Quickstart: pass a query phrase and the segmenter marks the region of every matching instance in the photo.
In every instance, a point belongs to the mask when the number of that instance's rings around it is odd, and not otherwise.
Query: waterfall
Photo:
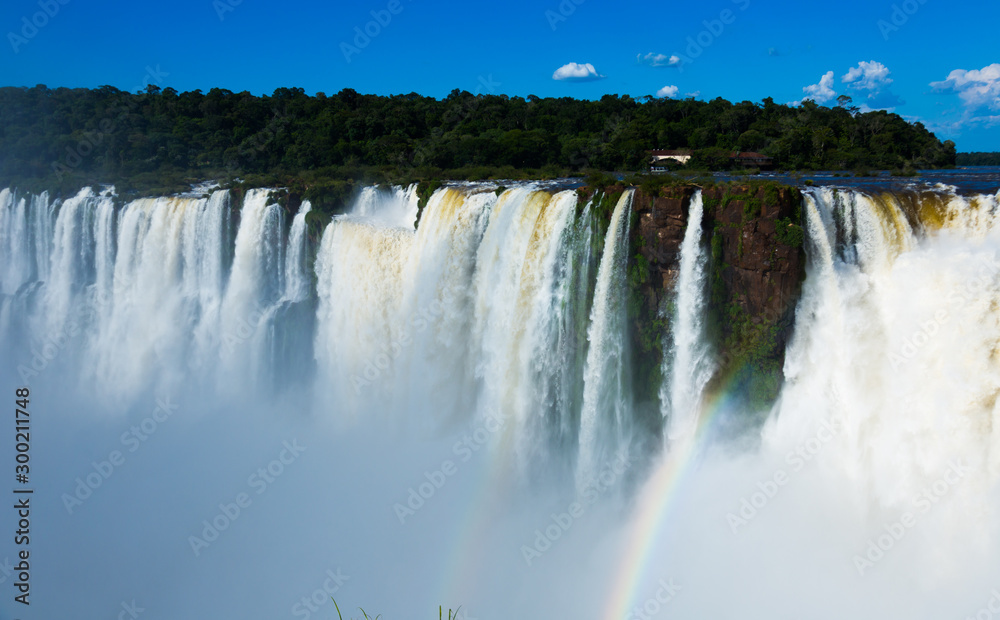
[[[565,277],[573,239],[573,222],[577,198],[574,192],[566,191],[555,195],[535,190],[506,193],[494,210],[477,258],[476,289],[476,333],[481,337],[483,358],[477,371],[486,388],[486,406],[511,423],[506,426],[514,437],[513,448],[517,464],[523,473],[532,470],[552,456],[553,426],[565,416],[566,401],[558,402],[553,391],[567,360],[565,316],[571,310],[569,282]]]
[[[387,188],[378,186],[364,187],[354,202],[351,212],[353,215],[390,226],[400,227],[413,230],[417,218],[418,208],[417,185],[413,184],[406,188],[395,186]]]
[[[28,230],[28,217],[25,198],[18,199],[9,189],[4,189],[0,194],[0,233],[3,239],[9,239],[11,243],[5,243],[0,249],[0,263],[4,273],[2,294],[13,295],[31,276],[31,260]]]
[[[56,339],[60,360],[96,393],[123,402],[152,387],[189,382],[244,393],[296,383],[309,386],[318,402],[336,402],[329,415],[346,421],[372,415],[421,432],[494,415],[506,422],[492,439],[523,478],[538,470],[566,472],[582,487],[609,460],[628,454],[634,433],[625,302],[631,192],[624,193],[613,209],[605,238],[597,237],[598,202],[581,204],[573,191],[554,192],[525,183],[500,193],[485,185],[448,186],[433,192],[415,231],[416,187],[366,188],[356,198],[350,214],[333,218],[312,251],[306,229],[312,206],[307,200],[289,220],[267,189],[249,191],[239,206],[224,189],[203,197],[143,198],[116,207],[113,192],[84,189],[65,200],[0,190],[0,321],[4,338],[40,347]],[[846,416],[845,431],[828,455],[852,476],[878,471],[877,481],[906,473],[910,487],[959,452],[995,471],[1000,460],[992,435],[994,397],[1000,374],[989,353],[1000,328],[990,309],[999,305],[993,259],[1000,250],[996,196],[963,197],[945,190],[921,194],[880,194],[816,187],[805,194],[808,273],[784,370],[786,384],[764,433],[773,446],[796,442],[834,415]],[[675,285],[660,393],[669,439],[694,425],[713,363],[705,333],[707,260],[701,192],[691,200]],[[883,445],[911,444],[907,457],[887,457]],[[936,376],[949,376],[962,392],[942,388]],[[941,407],[962,413],[944,417]]]
[[[510,456],[510,466],[524,474],[560,464],[561,468],[597,446],[577,446],[582,410],[595,412],[606,390],[617,389],[615,423],[624,435],[631,413],[626,394],[624,279],[630,194],[617,205],[598,280],[600,307],[592,316],[590,305],[593,223],[589,203],[578,218],[575,192],[550,193],[527,185],[496,194],[474,188],[443,188],[429,199],[417,233],[384,215],[403,210],[389,201],[393,194],[362,191],[349,215],[336,217],[324,232],[316,261],[318,315],[315,349],[320,378],[337,407],[349,420],[367,410],[386,415],[405,410],[408,424],[427,430],[429,423],[494,416],[504,420],[504,432],[495,439]],[[598,347],[585,374],[586,351]],[[603,353],[615,356],[605,370]],[[409,198],[398,190],[395,198],[405,203]],[[585,405],[588,379],[591,401]]]
[[[402,311],[403,271],[413,239],[413,232],[394,228],[380,228],[353,217],[342,217],[330,223],[323,235],[316,266],[319,305],[316,341],[316,356],[321,376],[328,378],[330,397],[340,402],[341,411],[353,413],[368,399],[382,400],[386,389],[367,390],[368,385],[392,373],[394,352],[405,346],[403,335],[407,323]]]
[[[495,415],[512,423],[505,425],[514,460],[522,470],[548,450],[552,420],[575,418],[572,402],[560,396],[564,360],[575,334],[576,290],[569,276],[579,252],[575,222],[576,195],[572,192],[550,193],[527,187],[508,190],[498,198],[494,192],[461,188],[442,188],[429,199],[417,233],[384,214],[404,210],[390,203],[391,193],[376,202],[374,190],[362,192],[350,214],[334,219],[324,233],[317,259],[318,318],[315,357],[342,411],[406,409],[411,422],[420,429],[449,420]],[[395,198],[408,205],[409,194],[396,190]],[[579,382],[579,377],[567,377],[567,383]]]
[[[671,344],[664,357],[664,384],[660,392],[664,416],[668,418],[668,436],[689,435],[697,421],[703,391],[714,370],[710,351],[706,341],[704,321],[707,314],[706,284],[707,274],[707,256],[703,242],[703,203],[702,194],[699,189],[692,198],[689,208],[688,220],[682,244],[678,275],[673,295],[675,310],[671,319]]]
[[[117,225],[110,204],[103,205],[97,216],[97,258],[96,293],[92,302],[100,331],[88,344],[92,368],[99,385],[108,386],[109,396],[125,398],[157,382],[181,380],[189,365],[202,365],[217,340],[219,309],[224,282],[226,231],[229,216],[226,212],[227,192],[218,192],[210,198],[151,198],[135,200],[125,205],[118,214]]]
[[[593,200],[587,202],[574,227],[572,241],[562,265],[561,284],[564,288],[566,310],[562,313],[555,349],[562,357],[561,376],[552,378],[550,385],[552,391],[555,437],[556,449],[568,450],[570,446],[578,446],[579,415],[583,398],[583,371],[588,349],[587,332],[590,306],[592,302],[590,285],[597,267],[597,257],[594,250],[595,231],[596,223],[593,214]]]
[[[586,198],[560,182],[450,183],[419,199],[416,187],[364,187],[344,214],[331,216],[317,200],[289,210],[273,188],[122,200],[112,189],[86,188],[69,195],[0,190],[0,365],[8,398],[30,387],[31,484],[49,494],[33,513],[32,559],[61,558],[59,575],[36,572],[38,593],[69,588],[65,596],[35,598],[41,617],[103,617],[121,599],[155,613],[195,618],[222,615],[263,561],[282,568],[272,596],[242,603],[240,610],[280,617],[349,574],[343,597],[394,616],[444,603],[496,617],[594,617],[656,616],[727,617],[750,614],[788,618],[813,601],[824,601],[825,617],[974,617],[997,583],[997,487],[1000,469],[1000,195],[963,195],[943,187],[880,192],[824,187],[802,189],[806,271],[784,360],[781,390],[757,437],[717,431],[741,414],[740,367],[729,377],[714,377],[729,352],[711,340],[711,227],[739,226],[769,239],[776,214],[766,202],[752,222],[750,201],[722,220],[696,190],[686,212],[633,208],[633,193]],[[633,304],[663,298],[663,376],[652,386]],[[781,238],[781,245],[733,268],[789,276],[801,255]],[[183,595],[132,569],[148,556],[162,559],[158,570],[189,576]],[[643,405],[658,388],[664,424]],[[383,599],[385,575],[400,585],[400,597]],[[650,262],[647,279],[632,258],[640,247]],[[231,586],[220,598],[216,574],[233,575]],[[740,304],[780,306],[749,292]],[[876,555],[860,579],[857,559]],[[912,583],[922,583],[929,596],[913,598]],[[260,545],[279,531],[281,544]]]
[[[629,422],[631,403],[629,398],[626,323],[626,266],[631,208],[633,193],[630,189],[621,195],[612,216],[598,272],[588,334],[589,348],[587,353],[579,437],[579,460],[576,475],[577,489],[581,491],[594,483],[600,469],[614,460],[628,456],[631,428]]]
[[[113,202],[105,199],[98,206],[95,219],[95,240],[96,244],[95,263],[95,290],[96,300],[108,300],[112,293],[115,256],[115,214]],[[106,304],[100,304],[101,319],[106,316],[103,311],[107,309]]]
[[[73,309],[88,306],[87,301],[81,296],[85,288],[95,283],[95,255],[97,249],[95,245],[95,217],[99,203],[110,202],[110,197],[97,195],[90,188],[86,188],[61,204],[55,225],[50,264],[51,275],[46,286],[48,330],[53,331],[62,331]]]
[[[283,289],[284,269],[283,219],[281,207],[271,201],[270,190],[253,189],[247,193],[241,215],[241,223],[236,236],[233,262],[229,285],[224,298],[222,308],[224,321],[235,323],[244,318],[260,304],[267,304],[279,298]]]
[[[306,218],[311,209],[310,201],[304,201],[300,206],[299,211],[293,219],[290,231],[285,269],[285,287],[284,298],[293,301],[299,301],[307,298],[310,294],[311,285],[308,267],[306,263],[307,253]]]
[[[895,197],[817,188],[805,194],[808,252],[807,278],[785,364],[786,386],[765,434],[768,445],[780,449],[815,437],[827,423],[838,430],[815,458],[858,483],[859,501],[876,501],[887,506],[907,505],[917,492],[941,476],[957,458],[971,466],[978,482],[962,484],[975,513],[987,484],[1000,477],[1000,408],[1000,365],[994,353],[1000,334],[1000,227],[995,226],[996,198],[988,195],[969,199],[947,193],[927,200],[903,201]]]

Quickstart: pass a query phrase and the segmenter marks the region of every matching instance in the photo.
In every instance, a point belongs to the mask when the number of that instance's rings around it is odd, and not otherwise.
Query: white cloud
[[[605,76],[598,73],[593,65],[589,63],[582,64],[571,62],[557,69],[552,76],[554,80],[579,81],[590,81],[604,78]]]
[[[681,58],[676,55],[666,56],[668,55],[649,52],[645,55],[639,54],[637,56],[637,61],[641,64],[645,64],[654,67],[673,67],[681,65]]]
[[[900,97],[889,91],[892,80],[889,69],[884,65],[876,61],[861,61],[842,76],[841,81],[858,96],[863,96],[864,100],[858,102],[861,112],[890,109],[905,103]],[[827,71],[817,84],[807,86],[802,89],[806,94],[803,100],[810,99],[820,104],[826,103],[837,97],[838,93],[834,90],[834,71]],[[801,102],[790,102],[790,105],[797,105]]]
[[[891,110],[905,103],[899,96],[891,92],[890,87],[893,83],[890,70],[881,63],[873,60],[859,62],[857,66],[850,69],[841,79],[848,89],[865,98],[860,104],[860,111],[864,113],[874,110]]]
[[[922,121],[927,129],[940,137],[945,137],[953,139],[960,137],[968,131],[972,131],[1000,126],[1000,115],[974,116],[967,111],[960,118],[946,118],[938,120],[930,120]]]
[[[662,98],[675,98],[679,90],[677,86],[673,85],[668,85],[663,87],[656,92],[656,96]]]
[[[983,109],[1000,110],[1000,64],[995,63],[978,70],[966,70],[958,69],[951,71],[946,80],[930,83],[933,88],[940,91],[951,91],[957,93],[967,108],[974,111]]]
[[[860,61],[857,67],[853,67],[840,79],[851,88],[859,91],[878,92],[887,88],[894,81],[889,77],[890,71],[886,66],[876,61]]]
[[[821,79],[817,84],[807,86],[802,89],[808,95],[803,99],[811,99],[818,103],[823,103],[835,97],[837,93],[833,90],[834,72],[831,70],[824,74]]]

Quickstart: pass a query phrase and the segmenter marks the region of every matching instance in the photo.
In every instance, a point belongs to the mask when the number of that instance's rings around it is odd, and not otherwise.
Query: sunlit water
[[[651,617],[965,618],[988,606],[1000,579],[996,559],[1000,365],[1000,236],[995,195],[959,196],[951,191],[883,194],[815,188],[806,197],[808,275],[784,369],[786,383],[758,441],[713,441],[712,425],[732,407],[726,393],[704,393],[715,362],[703,328],[707,255],[697,195],[682,248],[661,397],[667,432],[652,442],[641,435],[630,393],[625,295],[631,192],[602,221],[596,204],[578,205],[575,192],[521,185],[497,195],[490,186],[464,185],[437,190],[419,216],[414,188],[365,189],[351,214],[336,218],[317,238],[309,235],[306,204],[287,214],[266,189],[248,192],[241,205],[225,190],[209,196],[145,199],[116,208],[112,195],[86,190],[66,200],[0,191],[0,326],[4,352],[1,386],[13,401],[15,386],[30,386],[32,519],[30,609],[3,598],[4,618],[112,618],[134,603],[143,618],[331,618],[330,593],[355,618],[357,605],[388,618],[433,618],[438,605],[462,607],[466,618],[606,618]],[[15,530],[13,510],[0,515],[5,532]],[[16,563],[10,541],[0,551]],[[13,423],[3,437],[13,447]]]

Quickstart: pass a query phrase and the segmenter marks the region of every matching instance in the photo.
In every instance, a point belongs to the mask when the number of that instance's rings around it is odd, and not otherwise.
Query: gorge
[[[607,188],[597,192],[538,183],[453,183],[422,198],[419,186],[364,188],[348,213],[330,219],[276,190],[200,189],[187,195],[120,201],[111,188],[85,188],[64,199],[7,189],[0,192],[0,335],[4,348],[3,388],[29,385],[37,402],[39,525],[47,534],[36,555],[70,590],[43,603],[51,618],[81,607],[96,617],[113,597],[138,600],[161,617],[283,617],[332,570],[349,575],[336,595],[396,617],[415,617],[440,604],[466,604],[475,616],[636,618],[662,582],[680,584],[668,607],[677,617],[731,616],[746,608],[770,617],[810,610],[809,617],[931,617],[988,596],[997,583],[996,481],[1000,471],[1000,362],[1000,255],[999,197],[917,184],[903,192],[753,183]],[[81,553],[65,558],[60,549],[81,532],[95,532]],[[178,412],[142,427],[162,399],[177,401]],[[900,575],[935,588],[918,601]],[[124,463],[104,477],[109,451],[124,449]],[[302,443],[302,456],[284,463],[283,441]],[[253,500],[233,517],[228,505],[243,491]],[[239,601],[249,584],[262,595]],[[718,597],[711,586],[721,584],[734,596]],[[249,482],[261,464],[270,477]],[[182,584],[177,595],[154,583]],[[124,441],[135,426],[146,439]]]

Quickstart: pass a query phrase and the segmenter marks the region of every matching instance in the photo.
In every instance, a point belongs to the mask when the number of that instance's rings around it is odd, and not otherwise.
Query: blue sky
[[[504,3],[448,3],[425,0],[364,0],[350,3],[308,0],[175,0],[169,3],[108,0],[6,0],[0,11],[0,85],[94,87],[106,84],[133,91],[150,82],[183,90],[220,88],[264,94],[282,86],[332,93],[348,87],[364,93],[393,94],[414,92],[440,97],[457,88],[474,92],[597,98],[608,93],[757,101],[769,96],[782,103],[801,100],[808,92],[822,103],[833,104],[837,95],[851,95],[856,105],[887,107],[909,119],[919,119],[942,138],[955,140],[960,151],[1000,150],[1000,46],[996,41],[1000,3],[932,0],[847,1],[817,4],[756,0],[715,0],[707,2],[606,2],[598,0],[513,1]]]

